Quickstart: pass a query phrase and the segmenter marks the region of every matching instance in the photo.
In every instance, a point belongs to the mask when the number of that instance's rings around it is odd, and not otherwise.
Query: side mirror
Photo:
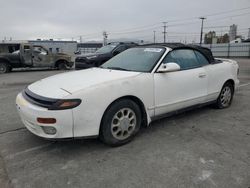
[[[176,63],[169,63],[165,64],[161,64],[161,65],[157,71],[159,73],[172,72],[179,71],[181,69],[179,65]]]

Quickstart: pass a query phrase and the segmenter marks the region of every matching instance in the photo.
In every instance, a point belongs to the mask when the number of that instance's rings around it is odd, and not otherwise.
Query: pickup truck
[[[67,55],[68,54],[58,53],[54,54],[42,46],[38,45],[27,44],[23,43],[24,44],[17,44],[15,47],[15,51],[11,48],[12,46],[11,45],[7,46],[6,44],[0,44],[2,45],[1,49],[8,49],[6,50],[2,50],[3,52],[2,54],[0,51],[0,74],[2,73],[6,73],[10,72],[13,68],[23,68],[28,67],[32,68],[32,67],[36,68],[43,67],[56,68],[60,70],[66,69],[68,67],[72,67],[74,63],[71,60],[71,56]]]

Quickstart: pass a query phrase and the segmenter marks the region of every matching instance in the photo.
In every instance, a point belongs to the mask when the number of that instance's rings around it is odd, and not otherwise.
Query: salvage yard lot
[[[15,72],[8,74],[0,75],[0,156],[0,187],[49,187],[124,187],[239,187],[246,188],[250,186],[250,83],[250,59],[245,59],[239,60],[241,86],[235,96],[232,106],[228,109],[218,110],[208,107],[194,110],[154,122],[149,128],[143,128],[133,142],[121,147],[111,148],[96,140],[47,141],[33,135],[25,129],[19,118],[15,108],[15,98],[18,93],[29,84],[42,78],[61,72],[52,70],[20,72]]]

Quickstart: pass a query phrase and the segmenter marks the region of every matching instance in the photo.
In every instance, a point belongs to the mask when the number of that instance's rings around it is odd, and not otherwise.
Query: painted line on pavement
[[[244,87],[250,85],[250,83],[246,83],[246,84],[239,85],[239,87]]]

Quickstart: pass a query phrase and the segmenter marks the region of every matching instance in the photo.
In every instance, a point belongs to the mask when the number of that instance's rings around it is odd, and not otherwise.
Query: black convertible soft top
[[[196,50],[203,54],[209,62],[210,63],[215,63],[216,61],[210,49],[200,46],[196,45],[188,45],[181,43],[157,43],[155,44],[151,44],[141,45],[144,46],[161,47],[167,47],[173,49],[171,50],[180,49],[191,49]]]

